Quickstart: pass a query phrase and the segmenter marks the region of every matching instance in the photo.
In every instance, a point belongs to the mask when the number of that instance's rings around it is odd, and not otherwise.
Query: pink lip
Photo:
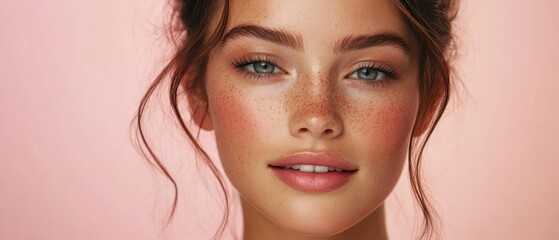
[[[299,153],[278,160],[270,164],[269,167],[276,175],[281,180],[289,186],[294,189],[305,192],[328,192],[339,188],[346,184],[351,178],[351,176],[357,172],[357,168],[352,164],[344,160],[340,157],[334,154],[316,153]],[[342,169],[342,172],[326,172],[320,173],[308,172],[304,172],[287,168],[285,167],[294,165],[304,165],[327,166]]]

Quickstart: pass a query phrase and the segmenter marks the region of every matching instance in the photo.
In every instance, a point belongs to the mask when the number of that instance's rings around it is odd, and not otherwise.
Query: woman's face
[[[210,55],[205,79],[209,108],[209,122],[214,130],[220,157],[227,175],[242,197],[245,218],[259,218],[296,233],[318,236],[331,236],[344,231],[373,215],[393,188],[401,173],[418,107],[418,66],[417,47],[398,10],[390,0],[315,1],[299,0],[232,0],[230,10],[230,16],[223,42],[214,48]]]

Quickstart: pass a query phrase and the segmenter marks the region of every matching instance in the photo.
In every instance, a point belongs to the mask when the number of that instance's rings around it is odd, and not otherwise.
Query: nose
[[[327,87],[321,87],[320,91],[315,88],[315,91],[302,91],[298,93],[298,96],[294,97],[292,102],[294,110],[290,119],[289,126],[291,135],[297,137],[311,136],[316,139],[320,139],[335,138],[342,134],[343,130],[343,124],[338,109],[338,103],[334,95],[334,90]]]

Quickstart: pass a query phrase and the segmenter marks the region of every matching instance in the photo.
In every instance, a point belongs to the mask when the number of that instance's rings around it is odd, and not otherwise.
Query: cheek
[[[356,204],[351,207],[353,212],[359,212],[367,208],[369,213],[375,209],[383,202],[393,189],[401,175],[405,160],[417,109],[417,102],[414,97],[408,97],[415,95],[411,94],[408,96],[384,98],[360,105],[365,106],[354,110],[351,121],[347,122],[348,132],[351,136],[351,142],[345,150],[351,153],[353,158],[358,159],[362,173],[356,181],[359,188],[364,190],[353,196],[356,201],[363,204]]]
[[[278,119],[273,115],[277,112],[275,106],[258,100],[258,95],[253,94],[245,89],[242,85],[229,83],[239,79],[232,79],[225,76],[215,76],[218,78],[208,79],[207,89],[209,104],[209,113],[210,113],[218,150],[220,158],[226,174],[234,185],[238,188],[248,188],[255,185],[250,183],[249,176],[253,175],[253,168],[257,167],[257,163],[263,157],[260,151],[267,148],[262,140],[267,139],[273,135],[273,128],[271,124]]]
[[[255,143],[257,134],[254,130],[259,128],[253,109],[246,102],[246,98],[241,91],[237,91],[233,88],[227,87],[221,87],[213,89],[208,85],[208,98],[210,106],[209,109],[219,153],[225,168],[229,170],[231,166],[240,166],[244,165],[244,159],[248,159],[244,155],[251,155],[246,150],[250,144]],[[232,160],[237,163],[232,164]]]
[[[254,135],[252,131],[255,123],[252,108],[246,104],[242,93],[230,88],[227,90],[210,91],[214,96],[209,96],[210,108],[210,113],[216,136],[222,139],[230,141],[235,140],[234,142],[247,141]]]
[[[375,145],[373,149],[385,149],[387,156],[395,156],[393,151],[396,151],[407,145],[415,119],[417,108],[417,103],[411,99],[403,98],[396,99],[383,103],[368,112],[373,114],[369,114],[365,121],[362,121],[360,125],[362,129],[362,132],[372,132],[368,140]]]
[[[388,183],[396,183],[401,173],[406,157],[412,130],[415,119],[418,106],[417,98],[409,96],[414,96],[414,94],[398,97],[397,96],[375,102],[368,105],[369,107],[364,108],[357,114],[358,118],[354,120],[352,132],[358,137],[354,138],[356,148],[363,150],[358,152],[359,156],[354,157],[361,159],[366,159],[363,163],[374,178],[376,183],[386,183],[383,185],[391,189],[392,184],[385,184]]]

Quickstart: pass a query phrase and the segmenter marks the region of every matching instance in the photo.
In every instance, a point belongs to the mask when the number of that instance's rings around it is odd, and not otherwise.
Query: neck
[[[287,230],[273,222],[242,199],[242,201],[244,224],[243,240],[270,239],[270,240],[279,239],[308,240],[339,240],[343,239],[366,240],[388,240],[386,229],[384,211],[384,205],[379,206],[375,211],[353,226],[337,235],[324,237],[306,236]]]

